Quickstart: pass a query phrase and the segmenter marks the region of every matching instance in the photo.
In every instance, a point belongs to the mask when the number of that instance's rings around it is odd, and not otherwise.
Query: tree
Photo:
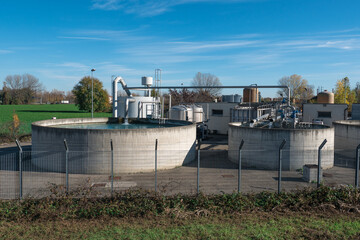
[[[290,89],[290,100],[293,101],[296,99],[301,100],[306,100],[310,99],[313,95],[314,89],[313,91],[313,86],[308,84],[308,82],[305,78],[304,80],[301,75],[294,74],[290,76],[285,76],[281,78],[278,82],[279,85],[288,86]],[[288,97],[288,89],[282,89],[277,92],[279,96],[281,96]]]
[[[356,88],[353,90],[351,90],[350,86],[350,82],[348,77],[346,77],[342,79],[337,81],[335,91],[334,98],[334,102],[337,103],[345,103],[349,105],[349,111],[351,111],[352,103],[354,103],[356,100]]]
[[[83,77],[77,85],[75,85],[72,91],[75,96],[75,102],[79,109],[91,112],[92,104],[91,99],[92,101],[92,80],[90,76],[85,76],[87,77]],[[98,78],[93,78],[93,82],[94,86],[93,91],[93,96],[94,112],[101,112],[108,111],[110,107],[109,100],[109,96],[107,92],[103,87],[102,83]]]
[[[204,73],[198,72],[193,79],[192,84],[192,86],[206,86],[217,87],[217,86],[221,87],[222,85],[218,77],[212,74],[208,73]],[[215,98],[221,94],[221,88],[199,88],[194,91],[202,94],[203,95],[209,95]],[[206,93],[201,93],[202,92],[208,92]]]
[[[3,85],[3,89],[6,89],[7,99],[9,104],[28,104],[32,102],[33,98],[36,94],[36,92],[38,92],[42,90],[42,85],[39,80],[39,79],[34,76],[30,74],[23,74],[22,76],[20,75],[9,75],[6,77]]]

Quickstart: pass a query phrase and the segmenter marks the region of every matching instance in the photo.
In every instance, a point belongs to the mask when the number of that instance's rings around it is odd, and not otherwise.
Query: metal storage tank
[[[322,92],[320,92],[317,96],[317,101],[318,103],[329,104],[334,104],[334,94],[326,90]]]
[[[324,126],[310,129],[271,128],[271,129],[244,127],[239,123],[229,123],[229,132],[228,136],[229,148],[229,160],[238,164],[239,151],[238,150],[241,140],[245,140],[242,152],[242,165],[246,167],[259,169],[278,170],[278,155],[279,147],[283,139],[286,139],[287,141],[282,153],[282,170],[295,170],[300,169],[306,164],[318,164],[318,148],[325,138],[327,142],[321,152],[322,169],[327,169],[334,166],[334,128]]]
[[[258,102],[258,89],[256,88],[244,88],[243,93],[243,102]]]
[[[234,95],[222,95],[222,102],[230,102],[230,103],[234,102]]]
[[[241,95],[235,94],[234,97],[234,102],[237,103],[241,103]]]
[[[153,83],[153,78],[152,77],[148,77],[144,76],[143,78],[142,76],[142,85],[149,86],[151,86]]]
[[[125,117],[126,107],[126,101],[128,105],[127,114],[126,118],[157,118],[159,117],[160,103],[159,99],[152,97],[138,97],[120,96],[118,102],[119,109],[117,118],[118,117],[123,118]]]
[[[192,122],[193,120],[193,111],[192,107],[187,106],[183,105],[179,105],[177,106],[173,106],[171,109],[171,119],[173,120],[190,121]]]
[[[193,106],[192,104],[193,114],[193,122],[200,123],[198,122],[203,122],[204,111],[203,110],[202,106],[199,106],[194,104]]]

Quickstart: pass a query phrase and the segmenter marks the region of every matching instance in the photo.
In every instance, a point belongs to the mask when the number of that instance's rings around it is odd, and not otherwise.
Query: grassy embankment
[[[13,115],[14,111],[17,114],[20,121],[20,125],[18,133],[19,136],[27,135],[31,134],[31,123],[37,121],[41,120],[52,119],[52,117],[61,118],[80,118],[91,117],[91,113],[83,111],[79,111],[77,107],[73,104],[52,104],[48,105],[44,104],[45,105],[0,105],[0,137],[2,137],[3,141],[7,140],[9,141],[11,137],[9,133],[9,128],[13,120]],[[94,117],[110,117],[112,113],[94,113]]]
[[[257,194],[234,194],[189,196],[185,195],[167,196],[136,190],[129,191],[109,197],[96,198],[87,196],[70,197],[65,195],[55,195],[42,199],[28,199],[21,201],[0,201],[0,237],[4,239],[102,239],[360,239],[360,191],[351,187],[337,189],[326,187],[322,187],[318,189],[305,189],[297,192],[277,194],[265,192]]]

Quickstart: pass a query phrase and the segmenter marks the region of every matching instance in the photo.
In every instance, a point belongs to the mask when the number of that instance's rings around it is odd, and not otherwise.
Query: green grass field
[[[82,118],[91,117],[91,113],[82,111],[79,111],[77,107],[73,104],[46,104],[42,105],[0,105],[0,132],[5,132],[7,131],[6,127],[1,127],[3,125],[11,121],[14,112],[18,115],[21,125],[20,134],[31,134],[31,123],[37,121],[41,120],[52,119],[52,117],[61,118]],[[109,113],[94,113],[94,117],[109,117],[113,114]]]
[[[209,216],[205,217],[173,219],[159,217],[139,219],[118,219],[114,218],[91,220],[73,220],[22,222],[10,222],[0,221],[0,238],[3,239],[155,239],[267,239],[358,239],[360,235],[360,220],[358,214],[346,214],[322,215],[307,212],[299,213],[286,213],[288,214],[256,212],[251,214],[235,215]]]

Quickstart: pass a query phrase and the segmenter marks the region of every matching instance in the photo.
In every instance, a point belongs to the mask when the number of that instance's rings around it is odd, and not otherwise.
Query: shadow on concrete
[[[200,161],[200,168],[209,168],[230,169],[238,169],[238,165],[228,160],[228,157],[227,150],[210,150],[204,151],[206,150],[201,150]],[[192,167],[197,168],[197,157],[194,162],[193,160],[192,162],[185,165],[183,166],[186,167]]]
[[[303,177],[282,177],[282,179],[281,177],[282,181],[295,182],[306,182],[301,178]],[[273,177],[274,180],[278,181],[280,179],[277,177]]]

